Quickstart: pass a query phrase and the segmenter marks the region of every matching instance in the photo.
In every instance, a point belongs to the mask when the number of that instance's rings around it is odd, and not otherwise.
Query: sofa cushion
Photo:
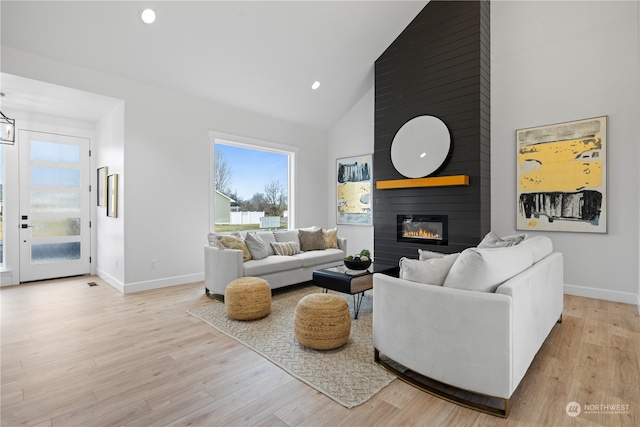
[[[302,267],[302,260],[299,259],[293,256],[287,256],[273,255],[260,260],[253,260],[243,263],[243,274],[246,278],[248,276],[259,277],[267,274],[276,273],[289,270],[298,269]]]
[[[399,261],[400,271],[399,278],[421,283],[439,286],[442,286],[452,266],[460,254],[455,253],[441,257],[432,258],[427,260],[417,260],[404,257]]]
[[[505,281],[528,268],[533,264],[533,257],[532,252],[529,248],[518,245],[501,248],[470,248],[463,250],[455,261],[444,282],[445,287],[487,292],[494,292],[497,287]]]
[[[323,233],[325,246],[325,249],[330,249],[334,248],[337,249],[338,247],[337,229],[322,229]]]
[[[276,242],[270,243],[277,255],[289,256],[294,255],[300,253],[300,249],[299,244],[293,241],[288,242]]]
[[[530,249],[532,253],[533,259],[533,263],[536,263],[545,257],[553,252],[553,245],[551,239],[545,236],[533,236],[535,237],[528,238],[522,241],[519,245]]]
[[[311,231],[299,230],[298,237],[299,237],[300,247],[301,251],[307,251],[324,250],[325,248],[324,236],[321,228],[315,231]]]
[[[263,259],[269,255],[268,250],[268,246],[260,236],[255,233],[247,233],[245,237],[245,242],[251,254],[253,260],[258,260]]]
[[[318,265],[327,263],[334,262],[338,263],[343,261],[344,257],[344,251],[337,249],[327,249],[320,251],[313,251],[305,252],[295,255],[294,257],[302,260],[303,267],[310,267]]]
[[[294,230],[280,231],[274,232],[275,242],[295,242],[299,247],[300,243],[297,229],[292,229]]]
[[[242,250],[243,254],[243,263],[251,259],[251,254],[244,241],[241,237],[230,235],[224,235],[217,238],[220,247],[224,249],[237,249]]]
[[[272,242],[276,242],[274,234],[272,231],[264,231],[260,232],[256,232],[255,234],[261,238],[265,243],[267,245],[268,255],[275,255],[275,253],[271,245]]]
[[[525,233],[521,234],[502,237],[502,238],[492,231],[486,234],[482,241],[478,244],[477,248],[488,248],[507,247],[516,245],[523,241],[527,236]]]

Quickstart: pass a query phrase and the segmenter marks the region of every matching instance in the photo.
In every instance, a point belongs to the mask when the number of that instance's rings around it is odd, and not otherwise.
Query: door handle
[[[22,224],[21,227],[23,229],[30,228],[34,228],[35,226],[24,224]]]

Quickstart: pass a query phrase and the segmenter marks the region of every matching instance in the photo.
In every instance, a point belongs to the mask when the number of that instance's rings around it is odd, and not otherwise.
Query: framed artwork
[[[106,190],[107,192],[107,185],[108,167],[102,167],[97,170],[97,206],[103,207],[106,205],[107,195]]]
[[[516,131],[517,151],[517,230],[607,233],[607,195],[606,186],[607,170],[607,116],[518,130]]]
[[[107,176],[107,216],[110,217],[117,218],[118,181],[118,174],[113,174]]]
[[[361,225],[368,226],[372,225],[372,154],[366,154],[358,156],[337,159],[336,177],[337,191],[337,224],[348,225]]]

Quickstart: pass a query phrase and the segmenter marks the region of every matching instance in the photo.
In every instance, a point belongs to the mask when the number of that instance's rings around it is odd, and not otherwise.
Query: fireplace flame
[[[418,229],[420,230],[412,231],[404,231],[403,233],[403,237],[425,238],[426,239],[441,239],[441,237],[439,233],[430,231],[428,230]]]

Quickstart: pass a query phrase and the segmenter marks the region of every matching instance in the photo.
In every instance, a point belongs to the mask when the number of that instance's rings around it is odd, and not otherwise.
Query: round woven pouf
[[[351,317],[349,307],[345,299],[340,296],[322,293],[316,293],[305,296],[298,302],[295,312],[294,328],[296,337],[300,343],[307,347],[319,350],[328,350],[342,346],[348,341],[351,325]]]
[[[263,279],[255,277],[243,277],[234,280],[226,287],[224,298],[226,312],[228,317],[238,320],[252,320],[261,318],[266,316],[270,313],[271,307],[271,290],[267,282]]]

